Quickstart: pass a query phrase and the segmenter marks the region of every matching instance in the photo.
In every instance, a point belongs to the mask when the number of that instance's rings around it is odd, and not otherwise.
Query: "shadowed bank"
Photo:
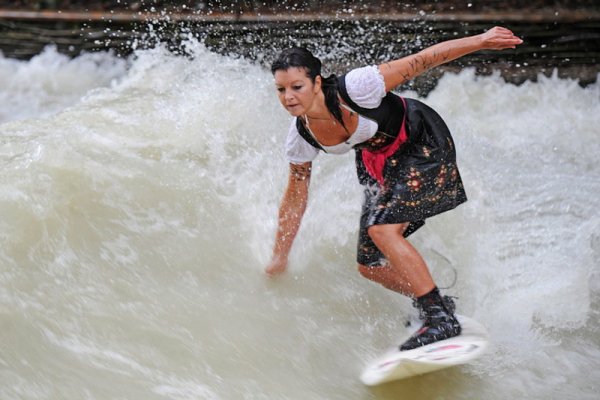
[[[6,57],[29,58],[38,53],[48,44],[54,44],[59,52],[73,56],[84,52],[111,49],[124,57],[135,49],[152,47],[158,42],[165,43],[173,52],[186,54],[181,41],[190,36],[196,37],[211,49],[222,54],[241,55],[265,65],[270,63],[279,49],[296,44],[314,46],[335,73],[360,65],[377,63],[415,52],[438,41],[479,33],[496,24],[507,26],[524,39],[525,43],[516,50],[501,53],[479,52],[432,71],[405,86],[424,93],[429,92],[444,71],[456,71],[469,66],[475,67],[479,74],[488,74],[497,69],[508,82],[520,83],[527,79],[536,80],[539,72],[549,75],[556,69],[558,76],[578,79],[582,86],[594,82],[600,70],[600,8],[596,1],[574,1],[505,1],[488,4],[478,2],[442,1],[425,4],[383,1],[326,1],[241,2],[225,1],[103,1],[89,2],[67,1],[40,1],[0,2],[0,49]]]

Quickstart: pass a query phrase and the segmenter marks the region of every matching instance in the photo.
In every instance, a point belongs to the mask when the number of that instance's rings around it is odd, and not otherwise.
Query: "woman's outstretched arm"
[[[292,245],[297,233],[308,202],[308,193],[312,164],[311,162],[300,164],[290,164],[289,180],[279,210],[278,227],[271,261],[264,271],[269,275],[272,276],[282,273],[287,268],[288,258]]]
[[[446,63],[476,51],[485,49],[498,50],[513,48],[522,43],[522,40],[514,35],[510,30],[502,27],[495,27],[482,34],[442,42],[427,48],[418,53],[379,65],[379,69],[384,77],[386,92],[436,66]]]

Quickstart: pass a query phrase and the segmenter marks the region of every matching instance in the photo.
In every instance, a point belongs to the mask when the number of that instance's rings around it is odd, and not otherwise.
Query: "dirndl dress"
[[[356,148],[356,167],[359,180],[364,188],[364,201],[362,207],[358,243],[357,260],[359,264],[370,266],[380,266],[386,264],[384,256],[375,245],[368,234],[368,228],[373,225],[409,223],[403,235],[407,237],[424,225],[427,218],[455,208],[467,200],[466,195],[456,162],[455,146],[450,132],[442,118],[432,109],[421,102],[411,99],[405,99],[404,123],[407,139],[401,143],[395,152],[387,157],[383,169],[383,182],[380,182],[367,171],[362,153],[363,149]]]

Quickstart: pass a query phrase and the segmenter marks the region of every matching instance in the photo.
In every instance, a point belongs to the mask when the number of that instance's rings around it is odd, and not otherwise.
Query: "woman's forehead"
[[[274,75],[275,81],[278,82],[300,80],[304,80],[309,79],[305,68],[301,67],[291,67],[285,70],[277,70]]]

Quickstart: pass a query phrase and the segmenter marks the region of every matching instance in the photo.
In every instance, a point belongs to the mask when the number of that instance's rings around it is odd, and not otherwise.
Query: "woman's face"
[[[305,68],[291,67],[286,70],[277,70],[274,75],[275,83],[279,99],[283,107],[293,116],[298,116],[306,114],[315,104],[315,100],[321,89],[321,76],[316,76],[314,84],[307,74]]]

